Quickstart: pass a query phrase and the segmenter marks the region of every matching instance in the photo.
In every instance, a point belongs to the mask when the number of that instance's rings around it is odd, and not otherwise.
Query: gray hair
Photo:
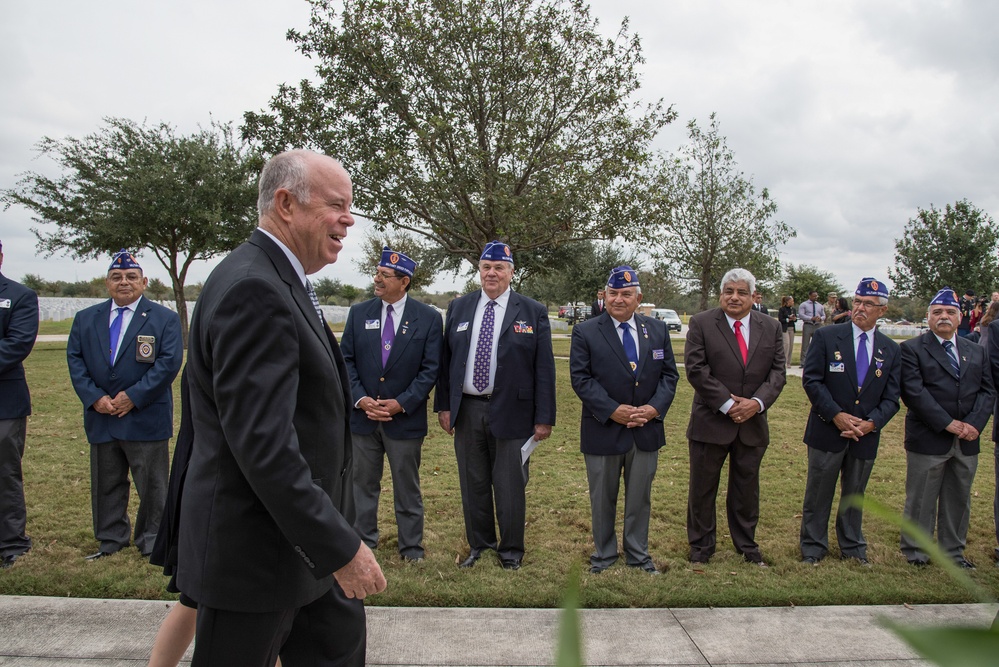
[[[720,283],[720,292],[723,292],[726,284],[736,282],[746,282],[751,293],[756,292],[756,280],[752,273],[742,268],[735,268],[728,271],[723,277]]]
[[[273,209],[274,195],[278,189],[286,189],[302,204],[308,204],[311,198],[311,192],[308,181],[308,175],[307,156],[316,154],[311,151],[305,150],[292,150],[275,155],[264,165],[259,179],[257,204],[258,216],[262,218]]]

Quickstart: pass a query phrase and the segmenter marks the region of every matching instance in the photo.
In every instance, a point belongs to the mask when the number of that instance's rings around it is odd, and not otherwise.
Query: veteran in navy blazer
[[[615,524],[621,475],[625,478],[624,551],[627,565],[654,574],[659,573],[647,549],[652,485],[657,470],[658,450],[666,444],[663,419],[674,398],[679,377],[665,322],[635,313],[641,299],[639,274],[627,265],[611,270],[606,291],[606,309],[600,316],[574,326],[570,356],[571,385],[582,402],[580,444],[585,460],[590,498],[594,549],[590,562],[590,572],[597,575],[619,559]]]
[[[168,440],[173,436],[173,411],[172,384],[182,365],[183,347],[178,314],[143,297],[148,281],[134,257],[123,249],[114,257],[105,282],[112,299],[80,311],[74,319],[67,345],[67,359],[71,381],[84,409],[84,427],[91,450],[91,493],[95,537],[100,543],[99,551],[86,558],[93,560],[113,554],[130,544],[128,509],[130,471],[140,499],[135,528],[134,544],[144,556],[151,553],[166,499],[168,483]]]
[[[841,482],[841,502],[835,524],[841,558],[851,558],[868,565],[865,539],[862,530],[862,508],[843,505],[842,498],[864,493],[872,471],[882,429],[899,410],[901,357],[898,345],[876,329],[876,320],[886,312],[889,294],[886,286],[873,278],[863,278],[855,292],[851,322],[820,328],[814,334],[803,370],[803,387],[812,404],[803,439],[808,448],[808,471],[803,504],[800,538],[800,549],[803,562],[816,564],[829,552],[828,525],[837,482]]]
[[[0,274],[0,569],[8,569],[22,555],[31,549],[32,541],[26,533],[26,507],[23,487],[22,460],[25,444],[27,416],[31,414],[30,396],[22,361],[30,354],[36,339],[39,322],[37,294],[29,288]],[[0,266],[3,261],[2,245],[0,245]]]
[[[395,516],[398,529],[398,550],[403,560],[416,561],[424,557],[423,537],[424,515],[419,472],[423,440],[427,433],[427,402],[438,375],[442,342],[443,323],[439,311],[408,296],[417,264],[403,253],[384,247],[374,278],[375,298],[351,307],[340,343],[350,380],[353,405],[350,424],[353,435],[355,528],[369,548],[377,548],[379,536],[377,517],[384,458],[388,458],[393,483]]]
[[[279,654],[284,665],[323,664],[362,666],[365,662],[365,614],[361,599],[386,587],[377,559],[352,528],[351,436],[348,424],[350,386],[342,354],[323,317],[307,276],[336,261],[352,221],[352,183],[340,163],[314,152],[298,150],[279,154],[265,164],[259,181],[259,225],[248,240],[224,259],[207,279],[192,320],[187,368],[194,436],[181,505],[177,586],[198,603],[197,638],[192,665],[273,665]]]
[[[916,523],[927,533],[936,536],[939,547],[961,567],[972,569],[975,565],[964,557],[970,515],[971,489],[977,470],[980,436],[994,408],[995,391],[984,348],[957,334],[961,312],[956,293],[946,286],[931,301],[927,312],[928,332],[902,343],[901,396],[907,407],[904,438],[907,462],[905,516]],[[901,537],[901,551],[912,565],[925,565],[929,558],[904,531]]]
[[[442,428],[454,436],[466,531],[471,553],[459,567],[473,567],[484,549],[496,549],[504,569],[519,569],[524,554],[525,490],[528,478],[528,462],[521,463],[521,448],[532,435],[538,442],[548,437],[555,422],[555,372],[549,320],[545,306],[509,289],[514,270],[512,254],[508,245],[495,241],[486,245],[478,264],[482,288],[451,302],[446,314],[441,370],[436,388],[434,408]],[[495,523],[499,523],[499,541],[496,536]]]

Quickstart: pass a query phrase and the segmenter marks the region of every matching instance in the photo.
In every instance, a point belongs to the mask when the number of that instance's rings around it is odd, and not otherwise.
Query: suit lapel
[[[100,346],[101,352],[106,362],[111,366],[110,359],[110,321],[111,305],[113,301],[109,299],[97,310],[95,319],[93,323],[96,329],[97,337]]]
[[[363,335],[368,336],[372,343],[369,347],[372,362],[376,368],[381,368],[382,364],[381,360],[382,340],[381,336],[383,323],[380,321],[382,300],[375,298],[363,312],[363,317],[366,323],[373,320],[379,320],[379,327],[370,329],[365,328]]]
[[[844,364],[845,371],[852,387],[858,392],[858,373],[856,363],[856,354],[852,337],[853,329],[852,325],[844,330],[837,338],[835,343],[836,347],[835,352],[838,352]]]
[[[650,342],[648,336],[648,329],[643,316],[636,314],[635,319],[638,337],[638,361],[635,373],[636,377],[640,375],[643,369],[645,362],[649,355]]]
[[[389,357],[384,370],[388,371],[404,353],[409,342],[417,330],[418,314],[417,310],[411,298],[407,297],[405,310],[399,316],[401,318]]]
[[[728,345],[733,354],[738,362],[742,363],[742,355],[735,338],[733,329],[729,325],[725,312],[719,308],[719,312],[716,324],[719,332]]]
[[[932,332],[928,332],[924,335],[923,342],[928,352],[943,368],[945,372],[953,377],[959,377],[959,375],[955,375],[953,367],[947,353],[943,347]]]
[[[519,294],[511,290],[507,305],[507,311],[504,315],[500,336],[500,340],[503,337],[519,315],[521,302]]]
[[[627,358],[624,351],[622,342],[617,333],[617,321],[607,314],[602,314],[598,322],[598,326],[608,346],[617,357],[622,365],[631,373],[630,364]]]

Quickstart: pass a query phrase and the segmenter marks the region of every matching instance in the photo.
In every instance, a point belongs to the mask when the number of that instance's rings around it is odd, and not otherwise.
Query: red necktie
[[[748,362],[748,346],[742,334],[742,325],[741,321],[735,321],[734,324],[735,335],[743,360],[745,366]]]

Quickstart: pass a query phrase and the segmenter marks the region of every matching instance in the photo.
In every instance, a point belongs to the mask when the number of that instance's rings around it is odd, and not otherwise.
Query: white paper
[[[532,435],[524,444],[521,449],[522,453],[522,465],[526,463],[529,457],[539,443]]]

